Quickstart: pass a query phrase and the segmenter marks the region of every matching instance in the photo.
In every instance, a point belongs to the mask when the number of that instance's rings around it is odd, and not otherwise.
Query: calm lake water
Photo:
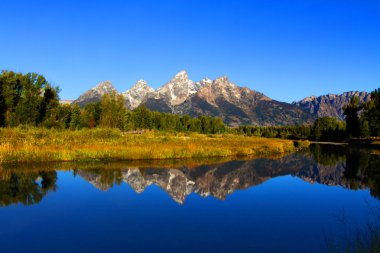
[[[3,166],[0,170],[0,252],[235,252],[325,252],[334,245],[345,245],[357,235],[366,233],[368,226],[379,224],[380,206],[380,156],[371,154],[372,150],[354,149],[340,146],[314,145],[308,150],[278,158],[265,158],[232,161],[222,160],[131,162],[103,163],[69,163],[34,165]]]

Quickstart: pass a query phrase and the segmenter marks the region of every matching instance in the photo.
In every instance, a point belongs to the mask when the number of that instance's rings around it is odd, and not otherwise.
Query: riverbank
[[[8,129],[2,128],[0,132],[0,163],[60,161],[114,160],[172,159],[187,158],[199,158],[241,156],[277,154],[288,153],[309,145],[308,141],[296,141],[255,137],[249,137],[231,134],[209,135],[190,133],[166,133],[151,131],[140,133],[124,133],[115,129],[89,129],[73,131],[69,130],[59,130],[39,128],[28,129],[24,128],[14,128]]]
[[[369,137],[367,138],[350,138],[346,140],[348,144],[355,145],[366,146],[376,148],[380,148],[380,137]]]
[[[380,138],[378,137],[369,137],[367,138],[349,138],[341,142],[337,142],[319,141],[310,141],[310,144],[318,144],[337,145],[350,145],[359,146],[376,148],[380,148]]]

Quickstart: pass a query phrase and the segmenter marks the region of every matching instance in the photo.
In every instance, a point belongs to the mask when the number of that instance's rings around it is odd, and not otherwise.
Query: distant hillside
[[[297,102],[293,102],[293,104],[319,117],[334,117],[339,119],[344,120],[343,107],[348,104],[351,98],[358,95],[360,103],[367,102],[370,98],[370,93],[354,91],[346,92],[342,94],[332,94],[324,95],[316,97],[316,96],[307,97],[302,100]]]

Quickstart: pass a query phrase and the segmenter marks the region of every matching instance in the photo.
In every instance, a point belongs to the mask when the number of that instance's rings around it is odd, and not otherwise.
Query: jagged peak
[[[213,81],[212,85],[214,86],[223,87],[237,87],[236,84],[233,83],[228,80],[230,79],[226,76],[222,76],[217,78]]]
[[[210,84],[214,81],[208,77],[204,77],[200,82],[201,83],[210,83]]]
[[[115,89],[112,83],[108,80],[107,80],[103,82],[101,82],[94,88],[97,89]]]
[[[301,102],[309,102],[315,100],[317,97],[313,95],[309,97],[307,97],[301,100]]]
[[[224,76],[217,77],[214,81],[215,82],[229,82],[229,80],[228,76],[224,75]]]
[[[132,92],[135,93],[141,92],[145,93],[146,92],[151,92],[155,90],[150,86],[149,85],[146,80],[140,79],[128,90],[127,90],[122,93],[124,96]]]
[[[189,78],[186,70],[183,70],[179,71],[175,76],[174,75],[170,81],[171,82],[178,82],[179,80],[182,81],[189,81]]]
[[[176,77],[183,77],[188,78],[188,75],[186,70],[182,70],[178,72],[175,76]]]
[[[148,88],[149,90],[153,90],[153,88],[148,85],[150,84],[146,83],[148,82],[142,79],[139,80],[133,85],[131,89],[137,89],[144,88]]]
[[[308,102],[319,99],[324,98],[332,98],[344,96],[347,97],[356,96],[354,95],[363,96],[368,96],[369,93],[364,91],[347,91],[339,94],[333,93],[329,93],[317,96],[313,95],[305,98],[295,103],[304,102]]]

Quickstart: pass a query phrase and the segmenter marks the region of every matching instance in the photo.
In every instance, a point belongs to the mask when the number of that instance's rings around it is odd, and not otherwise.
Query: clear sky
[[[108,1],[32,0],[25,1],[1,0],[0,61],[0,69],[5,69],[24,72],[37,72],[43,74],[51,83],[61,87],[61,99],[73,99],[101,81],[110,80],[120,92],[128,89],[139,79],[145,79],[154,88],[161,86],[180,70],[186,69],[191,79],[197,81],[207,76],[213,79],[219,76],[226,75],[239,86],[245,86],[263,93],[274,99],[290,102],[309,96],[355,90],[371,91],[380,86],[380,0],[264,0],[260,1],[218,0],[160,0]]]

